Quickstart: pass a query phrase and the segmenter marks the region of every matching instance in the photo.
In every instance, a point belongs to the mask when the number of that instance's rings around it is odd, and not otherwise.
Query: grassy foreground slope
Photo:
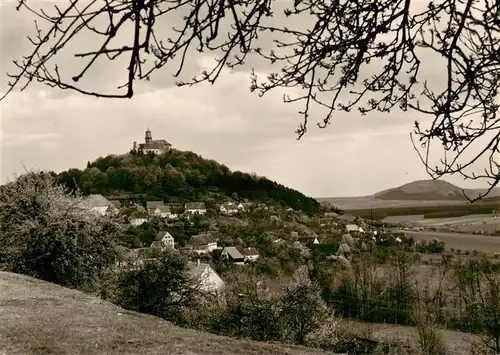
[[[89,354],[154,354],[171,355],[232,354],[275,354],[304,355],[327,354],[319,350],[276,344],[263,343],[231,339],[177,327],[168,322],[152,316],[126,311],[112,304],[83,293],[22,275],[4,272],[0,272],[0,348],[2,354],[38,355],[43,354]]]

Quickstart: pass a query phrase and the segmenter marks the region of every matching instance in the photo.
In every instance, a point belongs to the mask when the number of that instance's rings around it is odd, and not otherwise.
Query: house
[[[162,201],[147,201],[146,204],[146,208],[148,213],[152,215],[156,210],[158,207],[163,206],[164,206],[164,202]]]
[[[210,233],[205,233],[203,234],[195,235],[191,237],[191,238],[185,246],[190,249],[199,254],[203,254],[210,253],[217,248],[217,242]]]
[[[130,215],[129,220],[130,224],[134,226],[139,226],[148,221],[148,214],[145,212],[135,211]]]
[[[133,249],[121,248],[118,252],[118,259],[115,265],[120,268],[137,268],[141,266],[146,262],[156,259],[156,253],[159,251],[155,248],[137,248]]]
[[[156,236],[154,240],[151,245],[152,248],[158,248],[162,250],[164,250],[167,248],[175,249],[175,244],[173,236],[167,231],[159,231]]]
[[[91,194],[84,199],[80,205],[81,208],[89,210],[97,214],[102,216],[110,214],[115,214],[119,212],[117,208],[108,200],[100,194]]]
[[[239,209],[237,205],[231,202],[229,202],[222,204],[220,207],[220,212],[223,214],[227,215],[231,215],[239,212]]]
[[[196,214],[203,215],[207,213],[205,203],[201,202],[191,202],[185,204],[185,212],[189,214]]]
[[[197,287],[200,291],[214,294],[218,294],[224,290],[225,284],[223,280],[217,273],[209,264],[203,263],[198,259],[196,263],[189,266],[189,273],[193,280],[197,283]]]
[[[360,232],[360,228],[357,225],[353,224],[347,224],[346,227],[346,231],[347,233],[356,232]]]
[[[337,218],[342,221],[345,222],[354,222],[357,218],[356,216],[348,214],[342,214],[344,215],[339,215]]]
[[[249,262],[255,261],[258,259],[260,254],[259,253],[257,249],[252,247],[247,247],[249,248],[243,248],[241,251],[241,252],[245,258],[245,261],[251,261]]]
[[[245,258],[243,254],[241,254],[239,250],[235,247],[225,247],[220,256],[231,262],[240,265],[244,264]]]
[[[170,209],[168,206],[162,205],[157,207],[156,208],[153,212],[153,215],[158,216],[162,218],[167,218],[171,217],[172,214]]]

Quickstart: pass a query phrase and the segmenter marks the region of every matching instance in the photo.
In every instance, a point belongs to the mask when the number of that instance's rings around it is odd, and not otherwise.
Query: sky
[[[130,150],[134,141],[143,142],[146,128],[150,128],[154,139],[166,139],[177,149],[191,151],[224,164],[233,170],[257,173],[314,197],[347,196],[359,196],[398,186],[411,181],[429,178],[412,145],[409,135],[418,116],[414,113],[395,111],[391,113],[372,113],[364,117],[355,111],[348,113],[336,113],[328,127],[322,130],[315,125],[323,118],[316,111],[311,117],[308,133],[299,141],[294,132],[301,120],[298,106],[282,103],[283,91],[276,90],[262,97],[250,92],[250,71],[254,66],[259,74],[266,75],[274,69],[267,63],[251,61],[248,65],[235,70],[225,69],[215,85],[203,84],[191,87],[176,87],[171,68],[159,71],[151,81],[137,84],[135,96],[131,100],[100,99],[69,92],[61,92],[45,86],[33,85],[22,92],[16,91],[0,103],[1,123],[1,178],[4,183],[26,169],[53,170],[57,172],[71,168],[84,168],[87,162],[108,154],[120,154]],[[8,78],[6,72],[14,70],[12,61],[28,53],[31,45],[26,36],[34,32],[33,20],[27,12],[15,12],[15,1],[0,0],[0,92],[6,91]],[[86,83],[96,88],[114,88],[126,74],[126,63],[103,63],[87,76]],[[209,54],[194,53],[188,59],[185,77],[190,78],[214,62]],[[58,63],[64,72],[74,75],[83,64],[78,59],[62,56]],[[422,70],[432,81],[439,82],[445,72],[433,63]],[[462,187],[485,187],[483,182],[463,182],[458,176],[445,179]],[[81,48],[95,44],[91,38],[81,37],[76,44]],[[53,6],[54,3],[44,2],[42,6]]]

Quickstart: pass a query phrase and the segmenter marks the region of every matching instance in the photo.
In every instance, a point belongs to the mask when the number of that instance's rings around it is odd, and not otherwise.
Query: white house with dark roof
[[[164,202],[162,201],[147,201],[146,204],[146,209],[148,213],[152,215],[156,210],[158,207],[163,206],[164,206]]]
[[[235,204],[231,202],[229,202],[222,204],[220,207],[220,212],[223,214],[227,215],[231,215],[235,214],[239,212],[238,206]]]
[[[206,214],[207,210],[204,202],[188,202],[190,203],[185,203],[185,213],[195,215],[195,214],[202,215]]]
[[[84,209],[89,210],[97,214],[102,216],[110,214],[115,214],[120,211],[114,206],[115,205],[100,194],[92,194],[82,199],[84,200],[80,203],[80,207]]]
[[[164,250],[168,248],[175,249],[175,241],[173,236],[167,231],[160,231],[156,235],[154,240],[151,245],[152,248],[158,248],[162,250]]]
[[[259,258],[260,254],[258,250],[256,248],[250,247],[246,247],[248,248],[242,248],[241,251],[245,259],[245,261],[255,261]]]
[[[210,233],[205,233],[197,235],[193,235],[186,245],[187,248],[190,249],[198,254],[203,254],[210,253],[217,249],[217,242],[214,238]]]

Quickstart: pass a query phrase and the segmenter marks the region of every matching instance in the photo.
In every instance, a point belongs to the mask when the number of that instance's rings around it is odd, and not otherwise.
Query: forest
[[[231,171],[228,167],[213,160],[205,159],[199,155],[192,152],[173,150],[162,154],[156,155],[151,153],[145,154],[134,152],[121,155],[108,155],[104,157],[100,157],[93,162],[89,162],[84,170],[76,169],[71,169],[61,172],[58,176],[60,182],[72,191],[80,190],[84,194],[99,194],[121,198],[129,198],[141,201],[150,200],[163,200],[169,202],[203,201],[208,198],[223,200],[230,196],[234,199],[247,199],[251,201],[273,201],[283,206],[303,211],[308,214],[314,214],[319,211],[320,205],[316,200],[290,188],[261,176],[235,171]]]

